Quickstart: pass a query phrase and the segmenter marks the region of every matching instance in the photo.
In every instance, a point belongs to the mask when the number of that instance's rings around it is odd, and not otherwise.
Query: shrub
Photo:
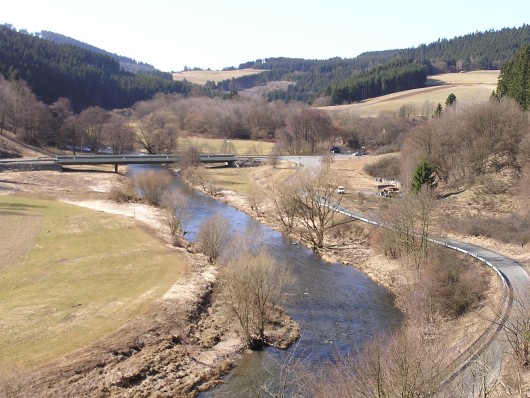
[[[131,182],[129,180],[126,184],[116,185],[111,188],[109,192],[109,199],[118,203],[125,203],[135,201],[137,197]]]
[[[431,294],[433,298],[435,310],[442,315],[455,318],[463,314],[479,302],[482,297],[482,293],[485,289],[485,280],[471,270],[468,260],[449,252],[443,252],[439,251],[436,257],[431,261],[426,270],[429,278],[433,281],[432,286]]]
[[[472,236],[480,236],[497,240],[504,243],[520,245],[524,245],[530,242],[530,215],[523,215],[514,214],[496,218],[495,217],[479,215],[469,216],[463,219],[461,218],[449,221],[449,228],[460,233]]]
[[[171,176],[165,172],[150,171],[137,175],[133,178],[134,185],[140,196],[149,204],[153,206],[158,206],[160,205],[164,195],[168,189],[171,181]]]
[[[461,316],[479,302],[482,298],[482,293],[486,287],[486,282],[479,272],[477,277],[476,270],[471,268],[472,260],[462,255],[443,249],[437,248],[431,251],[426,265],[420,272],[410,292],[405,299],[406,306],[411,318],[422,319],[430,322],[438,316],[454,318]]]
[[[364,167],[364,171],[370,175],[374,177],[382,177],[382,178],[399,180],[401,172],[400,165],[400,159],[396,156],[388,156],[380,159],[373,163],[369,164]]]

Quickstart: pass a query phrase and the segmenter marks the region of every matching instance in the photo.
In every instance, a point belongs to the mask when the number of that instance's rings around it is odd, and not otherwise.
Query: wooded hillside
[[[138,101],[150,98],[158,92],[187,94],[192,88],[191,84],[169,80],[159,77],[122,71],[118,62],[109,56],[70,45],[60,45],[28,34],[20,33],[6,26],[0,26],[0,71],[9,79],[24,79],[38,98],[49,104],[61,97],[68,97],[77,111],[90,106],[100,106],[106,109],[126,108]]]
[[[427,74],[478,70],[499,69],[521,46],[530,43],[530,25],[524,25],[518,28],[507,28],[497,31],[478,32],[450,39],[440,39],[429,44],[423,44],[415,48],[368,52],[351,59],[333,58],[326,60],[308,60],[293,58],[274,58],[260,59],[241,64],[238,68],[252,68],[270,71],[256,76],[246,76],[210,85],[226,91],[242,90],[258,84],[276,80],[284,80],[294,82],[288,89],[275,91],[268,94],[269,100],[291,100],[311,101],[321,95],[330,95],[339,88],[342,93],[347,86],[363,87],[361,91],[378,92],[371,87],[374,79],[366,79],[366,73],[380,67],[384,67],[388,74],[398,75],[401,68],[400,61],[409,60],[423,64]],[[357,95],[334,95],[334,103],[357,101]],[[397,85],[397,91],[414,87]],[[392,91],[382,90],[387,93]],[[395,71],[390,72],[393,67]]]

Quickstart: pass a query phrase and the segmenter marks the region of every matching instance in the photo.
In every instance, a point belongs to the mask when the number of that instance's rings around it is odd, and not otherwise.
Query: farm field
[[[265,141],[230,139],[230,140],[214,138],[192,137],[178,139],[178,149],[181,151],[185,151],[191,147],[195,147],[202,153],[232,153],[238,155],[268,155],[272,153],[274,147],[274,143]]]
[[[89,345],[116,331],[128,321],[146,312],[187,269],[183,261],[161,242],[135,225],[135,220],[101,213],[61,202],[11,195],[0,195],[0,212],[2,219],[0,226],[0,342],[0,372],[32,368]]]
[[[173,72],[173,79],[178,81],[186,79],[188,81],[195,84],[204,85],[208,81],[212,81],[217,82],[254,74],[261,73],[262,71],[255,69],[242,69],[240,70],[233,70],[221,71],[205,70],[193,71]]]
[[[423,88],[404,91],[366,100],[360,103],[320,108],[329,112],[353,112],[363,117],[373,117],[388,111],[397,112],[403,106],[413,106],[412,116],[419,116],[427,101],[432,109],[440,102],[443,106],[449,94],[454,93],[459,103],[466,104],[487,101],[491,94],[496,88],[499,71],[475,71],[473,72],[447,74],[428,77],[427,87]]]

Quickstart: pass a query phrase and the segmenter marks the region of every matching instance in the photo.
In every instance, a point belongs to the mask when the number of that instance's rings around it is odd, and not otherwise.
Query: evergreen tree
[[[499,97],[508,96],[514,99],[520,104],[523,109],[528,110],[530,109],[530,45],[525,45],[519,49],[513,58],[504,64],[501,70],[497,87],[497,96]]]
[[[445,102],[446,107],[449,107],[456,103],[456,97],[454,93],[450,93]]]
[[[435,181],[434,169],[427,160],[422,160],[417,165],[413,174],[410,189],[412,193],[419,193],[423,186],[426,186],[430,188],[434,185]]]
[[[443,112],[443,109],[441,103],[438,103],[437,107],[435,109],[433,114],[433,118],[442,116]]]

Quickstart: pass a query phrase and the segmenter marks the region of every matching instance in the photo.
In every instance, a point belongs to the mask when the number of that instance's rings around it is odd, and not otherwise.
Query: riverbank
[[[212,290],[218,270],[201,254],[172,246],[162,212],[158,209],[137,203],[117,204],[105,199],[112,185],[125,182],[125,177],[112,173],[75,172],[67,173],[40,171],[38,172],[4,173],[0,175],[1,193],[40,197],[63,201],[100,212],[119,215],[134,220],[134,225],[145,230],[165,243],[168,250],[189,263],[189,272],[181,278],[141,316],[131,320],[116,332],[106,338],[36,369],[21,369],[15,373],[1,372],[4,383],[21,389],[24,396],[52,397],[69,395],[98,397],[109,396],[137,397],[144,396],[191,397],[222,382],[221,377],[231,369],[245,349],[232,322],[227,321],[223,308],[212,299]],[[275,345],[284,348],[294,342],[299,336],[298,326],[283,312],[279,311],[278,326],[275,333],[268,331]]]

